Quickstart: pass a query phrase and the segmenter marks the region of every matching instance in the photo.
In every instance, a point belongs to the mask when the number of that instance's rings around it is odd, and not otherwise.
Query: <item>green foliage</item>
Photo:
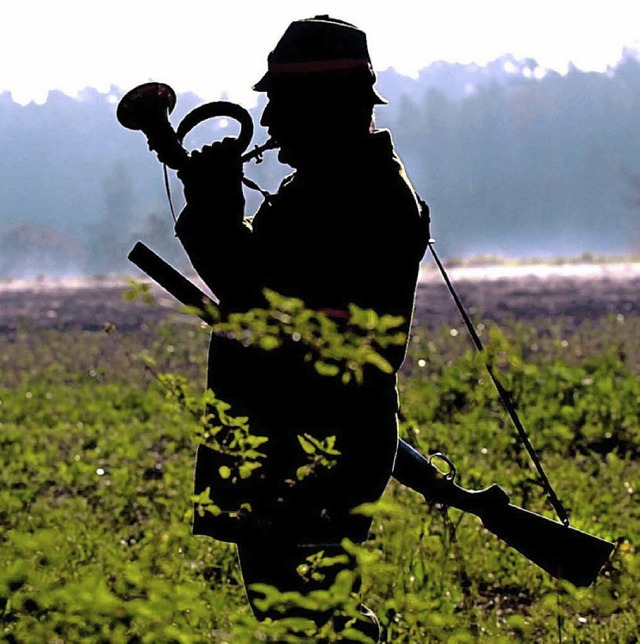
[[[248,418],[230,414],[231,405],[215,397],[214,391],[206,390],[202,395],[194,395],[186,377],[170,373],[157,374],[159,382],[165,391],[166,399],[170,402],[169,411],[186,412],[196,421],[192,433],[200,442],[226,457],[228,464],[220,467],[220,476],[233,482],[250,477],[252,472],[260,467],[266,455],[258,449],[267,442],[269,438],[251,433]]]
[[[151,306],[155,302],[151,290],[151,285],[147,282],[141,282],[132,278],[127,278],[128,288],[124,291],[122,296],[125,302],[130,302],[138,299]]]
[[[311,475],[320,468],[329,469],[335,466],[340,455],[340,451],[335,449],[336,436],[329,436],[323,439],[315,437],[308,433],[303,433],[297,437],[302,448],[308,459],[307,463],[299,467],[296,471],[296,476],[299,481]]]
[[[320,551],[306,558],[305,563],[298,566],[298,573],[305,580],[322,582],[329,574],[334,581],[326,590],[313,590],[305,594],[294,592],[280,592],[273,587],[265,584],[253,584],[251,589],[263,596],[255,601],[257,606],[261,611],[271,611],[284,616],[279,619],[269,619],[262,625],[261,629],[270,641],[287,642],[321,641],[325,642],[354,641],[372,644],[372,640],[358,629],[356,623],[364,619],[360,611],[360,599],[357,591],[358,581],[357,571],[343,568],[333,576],[331,569],[349,561],[347,554],[332,556],[325,555],[324,551]],[[309,614],[325,616],[319,624],[309,618]],[[353,550],[353,544],[345,543],[346,547]]]
[[[350,305],[348,324],[340,328],[337,322],[321,312],[307,308],[302,300],[283,296],[266,289],[265,294],[269,307],[231,314],[227,320],[214,322],[212,332],[232,338],[246,345],[258,346],[265,350],[273,350],[288,342],[293,342],[304,348],[304,359],[313,363],[316,369],[321,375],[341,378],[346,383],[355,380],[361,383],[365,368],[370,366],[387,373],[392,373],[392,367],[380,352],[386,348],[404,343],[406,335],[397,329],[403,324],[403,317],[388,315],[379,316],[375,311]],[[217,321],[219,317],[215,308],[207,307],[207,312]]]
[[[263,444],[243,444],[243,419],[232,418],[212,394],[201,395],[208,332],[186,320],[126,334],[114,329],[100,333],[21,330],[13,337],[0,336],[0,632],[7,642],[212,642],[304,641],[321,636],[302,618],[257,625],[247,606],[232,546],[190,534],[193,452],[199,442],[210,442],[227,427],[239,429],[237,448],[259,459]],[[559,497],[570,510],[573,526],[618,542],[616,552],[593,588],[579,589],[553,580],[485,530],[476,518],[451,509],[446,516],[410,490],[391,482],[380,504],[361,509],[375,516],[370,540],[361,547],[344,544],[364,572],[362,595],[381,620],[386,642],[556,642],[560,620],[565,642],[633,642],[638,632],[640,518],[637,503],[638,460],[637,421],[640,320],[612,319],[570,330],[558,321],[545,326],[505,325],[502,330],[481,328],[492,364],[510,391]],[[433,331],[416,327],[401,380],[404,421],[400,432],[424,452],[443,451],[454,461],[464,486],[483,487],[498,481],[517,503],[551,516],[537,479],[498,401],[483,364],[461,332],[449,328]],[[352,577],[345,571],[333,589],[305,599],[264,590],[264,601],[273,605],[310,601],[343,620],[320,626],[329,642],[352,635],[357,606]],[[301,446],[309,462],[328,466],[336,457],[333,442],[302,435]],[[322,557],[308,560],[300,573],[311,576],[324,574]],[[285,322],[302,314],[294,305]],[[229,477],[242,477],[241,469],[230,467]]]

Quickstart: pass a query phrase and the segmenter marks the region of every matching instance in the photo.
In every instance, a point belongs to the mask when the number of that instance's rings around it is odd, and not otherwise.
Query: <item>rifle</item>
[[[401,483],[423,494],[428,501],[442,503],[479,517],[486,529],[554,577],[567,580],[577,586],[588,586],[595,581],[601,569],[615,548],[613,543],[568,526],[568,521],[560,523],[510,503],[507,493],[497,484],[480,491],[467,490],[455,484],[455,468],[449,459],[440,454],[426,458],[403,440],[400,439],[393,476]],[[215,302],[143,243],[138,241],[129,254],[128,259],[183,304],[199,311],[200,318],[211,325],[212,319],[207,310]],[[450,471],[442,478],[431,460],[436,456],[445,460]]]
[[[398,476],[397,465],[393,475],[402,483],[424,493],[427,499],[447,505],[475,515],[480,518],[484,527],[532,562],[554,577],[567,580],[579,587],[586,587],[593,583],[614,549],[615,544],[510,503],[508,496],[501,487],[495,484],[484,490],[477,491],[467,490],[454,484],[456,470],[452,462],[442,454],[434,454],[429,460],[405,442],[401,441],[399,445],[397,459],[402,461],[402,477]],[[424,481],[432,475],[427,467],[434,468],[430,460],[435,457],[444,459],[450,467],[444,482],[431,480],[432,493]]]

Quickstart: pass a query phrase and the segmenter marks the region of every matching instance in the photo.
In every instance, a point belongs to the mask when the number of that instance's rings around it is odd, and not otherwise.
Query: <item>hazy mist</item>
[[[376,111],[377,126],[389,128],[415,188],[431,205],[434,235],[444,256],[493,254],[508,257],[594,254],[628,254],[640,250],[640,132],[640,61],[630,53],[605,74],[571,69],[567,75],[541,71],[533,60],[516,61],[508,55],[487,66],[436,63],[423,70],[416,80],[390,70],[379,74],[378,89],[390,102]],[[188,262],[173,235],[173,224],[164,188],[161,164],[148,152],[143,134],[123,129],[115,120],[115,106],[126,88],[113,88],[108,95],[88,88],[78,99],[53,91],[44,105],[17,105],[8,93],[0,94],[0,127],[3,145],[0,157],[0,277],[32,277],[37,275],[106,274],[132,272],[125,255],[138,238],[181,267]],[[247,175],[272,192],[290,168],[281,168],[268,152],[264,164],[246,166]],[[236,131],[217,121],[202,125],[186,142],[191,148]],[[176,125],[182,116],[201,102],[195,95],[181,95],[171,121]],[[177,212],[182,204],[180,185],[173,178],[172,191]],[[259,206],[260,195],[247,192],[249,215]],[[257,125],[262,104],[251,111]],[[266,138],[257,126],[256,143]]]

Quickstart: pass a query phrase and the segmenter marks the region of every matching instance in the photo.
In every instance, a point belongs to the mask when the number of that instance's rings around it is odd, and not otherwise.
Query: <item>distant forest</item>
[[[640,253],[640,59],[630,51],[607,73],[587,73],[572,67],[567,74],[542,73],[535,61],[503,57],[486,66],[435,63],[409,79],[390,69],[379,74],[378,88],[390,103],[376,109],[376,126],[390,129],[412,182],[431,207],[433,233],[444,256],[494,255],[504,257],[562,256],[588,253],[607,255]],[[115,120],[115,107],[126,88],[114,88],[107,95],[88,88],[77,99],[53,91],[45,104],[19,106],[8,93],[0,94],[0,126],[3,144],[0,159],[0,277],[132,273],[125,256],[138,238],[183,268],[188,263],[175,238],[160,165],[147,149],[144,135],[123,129]],[[247,175],[272,192],[290,168],[281,168],[268,152],[264,164],[246,166]],[[187,145],[194,148],[235,130],[218,119],[188,136]],[[175,124],[201,101],[195,94],[181,95],[171,120]],[[172,189],[176,210],[182,206],[180,185],[173,178]],[[248,215],[259,206],[260,195],[248,192]],[[262,98],[252,112],[256,126],[264,103]],[[255,143],[262,143],[267,136],[257,128]]]

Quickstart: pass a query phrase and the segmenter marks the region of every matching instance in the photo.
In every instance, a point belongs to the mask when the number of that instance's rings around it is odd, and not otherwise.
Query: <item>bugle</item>
[[[148,82],[135,87],[124,95],[118,105],[116,112],[117,121],[127,129],[142,131],[146,136],[150,149],[156,152],[163,163],[175,170],[181,170],[190,159],[190,154],[183,146],[184,137],[196,126],[207,119],[218,117],[229,117],[239,122],[241,127],[237,142],[238,147],[241,154],[247,149],[253,136],[254,126],[249,112],[240,105],[227,101],[217,101],[204,104],[196,108],[186,115],[175,130],[168,117],[176,105],[176,94],[170,86],[160,82]],[[261,158],[262,152],[276,147],[275,141],[270,139],[261,146],[257,146],[240,157],[243,162]]]

